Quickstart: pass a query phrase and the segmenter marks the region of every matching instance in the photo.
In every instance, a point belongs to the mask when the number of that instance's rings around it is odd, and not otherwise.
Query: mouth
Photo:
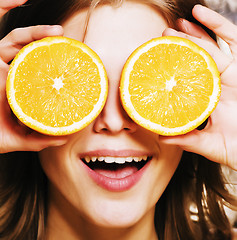
[[[140,179],[144,173],[149,164],[152,159],[152,155],[128,156],[105,156],[99,155],[101,156],[91,155],[85,155],[80,157],[81,161],[85,164],[83,164],[90,176],[99,186],[104,188],[110,191],[124,191],[129,189],[133,187]]]

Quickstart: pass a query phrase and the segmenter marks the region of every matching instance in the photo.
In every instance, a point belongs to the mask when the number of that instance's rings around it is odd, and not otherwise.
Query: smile
[[[94,157],[87,156],[83,158],[87,163],[99,161],[100,162],[110,163],[114,163],[123,164],[127,162],[137,162],[146,161],[148,158],[148,156],[134,157],[113,157],[109,156],[103,157],[104,156],[100,157],[92,156]]]
[[[152,155],[142,155],[138,156],[138,154],[129,156],[120,156],[124,154],[122,154],[115,156],[110,156],[102,155],[84,154],[84,156],[80,156],[80,159],[83,163],[83,165],[89,175],[96,184],[105,189],[111,191],[123,191],[127,190],[131,188],[139,182],[145,171],[149,165],[151,158],[152,160]]]

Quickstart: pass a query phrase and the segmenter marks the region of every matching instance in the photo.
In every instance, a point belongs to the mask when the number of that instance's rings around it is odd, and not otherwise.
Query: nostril
[[[105,133],[116,134],[122,131],[127,131],[125,132],[130,133],[136,131],[136,124],[132,120],[121,107],[121,105],[117,106],[112,105],[111,102],[107,102],[106,106],[101,113],[96,119],[94,122],[94,126],[93,127],[94,131],[98,133],[101,132]],[[110,103],[111,105],[108,104]]]

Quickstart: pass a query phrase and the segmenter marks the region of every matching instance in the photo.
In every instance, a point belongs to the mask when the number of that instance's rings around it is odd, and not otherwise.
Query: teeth
[[[115,162],[117,163],[122,164],[126,162],[125,158],[119,157],[117,158],[115,158]]]
[[[134,159],[132,159],[136,162],[139,162],[140,158],[138,157],[134,157]]]
[[[103,157],[98,157],[98,161],[104,161],[106,159]]]
[[[115,161],[114,157],[104,157],[104,161],[107,163],[111,163],[115,162]]]
[[[102,156],[98,157],[94,156],[90,157],[91,156],[87,156],[83,158],[88,164],[91,160],[93,162],[98,161],[102,162],[103,161],[107,163],[113,163],[124,164],[126,162],[133,162],[131,161],[139,162],[143,160],[145,160],[145,162],[148,158],[148,156],[132,157],[112,157],[108,156],[106,157]]]
[[[87,163],[89,163],[91,159],[91,158],[87,156],[84,158]]]
[[[133,158],[131,157],[127,157],[125,161],[128,162],[132,162],[133,160]]]

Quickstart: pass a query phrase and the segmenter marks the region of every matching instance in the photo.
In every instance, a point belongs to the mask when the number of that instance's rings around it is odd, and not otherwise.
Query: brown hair
[[[168,186],[156,206],[155,223],[157,234],[160,240],[176,240],[181,239],[198,240],[202,239],[211,240],[216,239],[227,240],[231,240],[231,227],[223,209],[223,204],[227,204],[236,206],[236,199],[228,193],[223,175],[219,164],[212,162],[199,155],[187,152],[184,152],[180,163]],[[43,240],[47,215],[47,179],[41,167],[36,152],[14,152],[0,155],[0,239],[15,240]],[[98,3],[119,5],[122,0],[96,0],[92,1],[84,0],[29,0],[25,5],[12,10],[1,20],[0,33],[2,38],[8,33],[15,28],[41,24],[56,24],[60,23],[67,18],[67,16],[80,9],[90,7],[94,8]],[[171,26],[175,26],[175,20],[179,18],[185,18],[191,21],[196,22],[191,13],[192,8],[196,4],[204,4],[203,0],[137,0],[151,5],[159,9],[167,19]],[[190,211],[190,206],[195,206],[196,212]],[[194,215],[196,217],[195,221],[191,219]]]

